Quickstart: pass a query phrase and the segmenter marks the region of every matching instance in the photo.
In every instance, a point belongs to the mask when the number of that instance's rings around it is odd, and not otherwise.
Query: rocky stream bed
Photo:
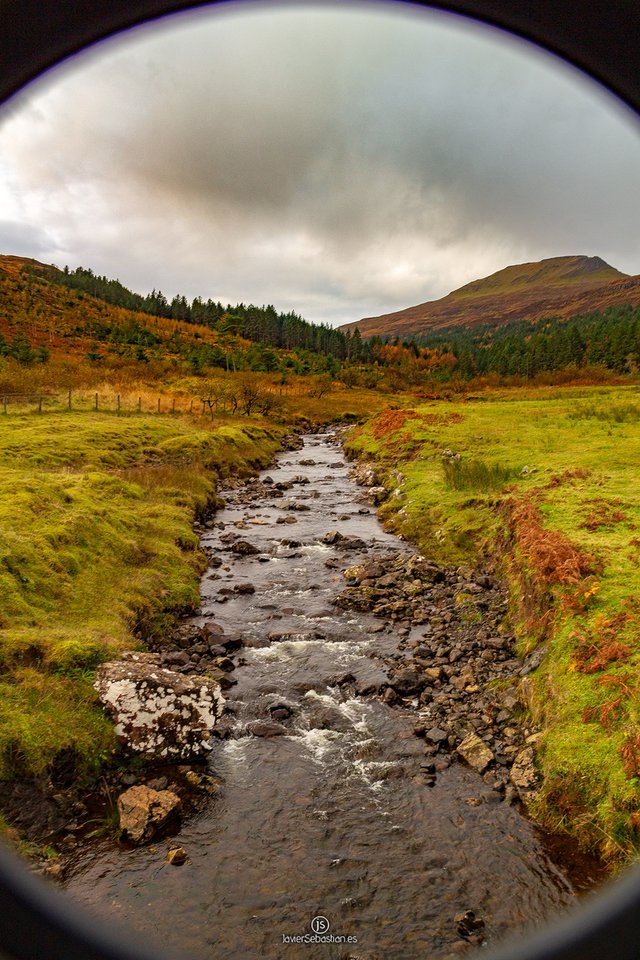
[[[262,477],[234,483],[223,494],[227,505],[200,534],[211,564],[202,581],[202,610],[151,651],[117,665],[119,690],[139,669],[156,678],[181,677],[190,750],[177,746],[166,767],[143,768],[104,784],[103,793],[121,792],[120,813],[140,799],[157,803],[158,820],[129,830],[122,840],[86,838],[81,823],[67,830],[64,859],[56,870],[70,897],[193,960],[224,958],[421,958],[459,955],[536,926],[568,907],[600,876],[597,867],[564,845],[560,864],[554,839],[542,836],[523,814],[521,800],[536,790],[535,745],[537,736],[523,708],[523,679],[537,664],[536,654],[520,661],[506,624],[506,594],[489,569],[443,568],[381,529],[374,510],[381,493],[367,467],[349,467],[339,448],[339,434],[332,432],[302,438]],[[191,703],[200,696],[205,706],[197,713]]]

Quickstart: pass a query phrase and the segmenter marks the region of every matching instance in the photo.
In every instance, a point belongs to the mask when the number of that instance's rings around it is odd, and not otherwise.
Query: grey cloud
[[[108,267],[130,284],[291,306],[316,319],[348,320],[440,295],[463,282],[515,261],[567,253],[597,253],[629,272],[640,271],[640,246],[636,226],[640,197],[640,139],[637,126],[602,92],[579,81],[573,71],[481,28],[464,29],[443,15],[390,14],[380,8],[322,10],[305,5],[301,10],[190,15],[176,20],[173,30],[147,28],[65,67],[57,86],[43,84],[23,99],[25,114],[8,118],[5,150],[46,223],[53,224],[62,248],[105,273]]]
[[[32,224],[11,220],[0,220],[0,252],[11,255],[37,257],[51,254],[55,251],[56,245],[46,231]]]

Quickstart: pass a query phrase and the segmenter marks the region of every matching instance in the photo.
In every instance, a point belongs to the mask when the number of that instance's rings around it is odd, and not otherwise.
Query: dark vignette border
[[[640,2],[636,0],[431,0],[406,0],[415,4],[456,12],[502,28],[550,50],[601,82],[640,114]],[[178,11],[205,5],[203,0],[0,0],[0,102],[4,101],[45,70],[96,41],[127,28]],[[0,850],[0,960],[163,960],[142,944],[129,941],[105,924],[101,926],[71,904],[64,896],[28,874],[15,857]],[[513,944],[493,954],[493,960],[637,960],[640,955],[640,868],[636,868],[607,890],[586,902],[574,914],[529,940]]]

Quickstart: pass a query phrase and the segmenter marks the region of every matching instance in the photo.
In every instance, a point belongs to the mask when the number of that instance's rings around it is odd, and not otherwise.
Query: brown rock
[[[253,721],[247,725],[247,731],[254,736],[258,737],[269,738],[286,735],[289,733],[286,727],[279,723],[271,721]]]
[[[474,733],[470,733],[457,748],[458,754],[473,768],[482,773],[495,757],[489,747]]]
[[[160,830],[171,819],[179,813],[180,801],[176,794],[167,790],[157,791],[143,785],[139,785],[130,788],[118,797],[117,803],[122,837],[128,839],[137,844],[148,840]]]
[[[254,555],[260,553],[259,549],[252,544],[245,540],[238,540],[232,545],[231,550],[234,553],[241,556],[245,556]]]
[[[448,733],[440,728],[434,726],[425,732],[425,739],[430,742],[438,745],[447,743],[448,737]]]
[[[427,680],[423,672],[415,667],[409,666],[400,669],[392,674],[390,678],[390,682],[393,687],[399,694],[411,696],[420,693],[422,689],[426,686]]]
[[[187,859],[186,851],[181,847],[177,848],[173,848],[169,850],[166,856],[166,861],[175,866],[183,865]]]
[[[432,682],[437,682],[441,680],[442,675],[442,671],[441,667],[434,667],[432,668],[428,668],[424,670],[424,674],[427,679]]]
[[[232,671],[235,669],[235,665],[229,657],[225,656],[221,656],[215,658],[213,662],[215,667],[224,672]]]
[[[512,783],[520,790],[530,790],[535,788],[538,781],[538,777],[534,761],[534,752],[532,747],[526,747],[517,754],[510,772],[510,778]]]

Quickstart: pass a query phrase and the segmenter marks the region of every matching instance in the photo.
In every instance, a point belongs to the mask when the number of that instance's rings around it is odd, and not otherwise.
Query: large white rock
[[[160,655],[149,653],[127,652],[119,659],[99,666],[94,684],[103,705],[114,721],[116,733],[120,741],[134,751],[153,759],[184,760],[202,757],[210,748],[209,739],[217,718],[221,715],[224,703],[219,684],[213,680],[199,676],[182,674],[163,667]]]

